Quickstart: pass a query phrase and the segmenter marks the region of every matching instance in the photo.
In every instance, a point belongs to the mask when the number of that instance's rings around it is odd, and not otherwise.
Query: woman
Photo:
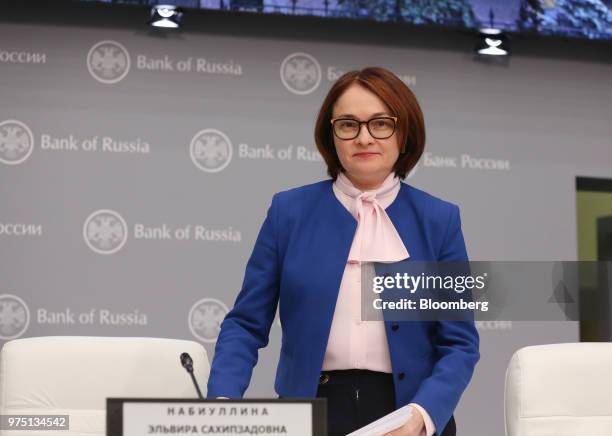
[[[330,435],[344,435],[407,404],[412,405],[405,424],[390,435],[455,435],[453,412],[470,379],[479,356],[479,338],[473,322],[450,321],[414,322],[360,321],[360,275],[362,262],[391,262],[406,259],[424,261],[457,261],[468,260],[461,229],[458,207],[400,182],[415,165],[424,150],[425,134],[422,112],[414,95],[402,81],[386,69],[374,67],[346,73],[332,86],[321,107],[315,127],[315,140],[332,179],[275,194],[247,265],[243,285],[233,308],[222,323],[208,383],[208,397],[241,397],[248,386],[259,348],[267,345],[269,331],[278,303],[282,330],[282,342],[274,389],[282,397],[325,397],[328,401],[328,426]]]

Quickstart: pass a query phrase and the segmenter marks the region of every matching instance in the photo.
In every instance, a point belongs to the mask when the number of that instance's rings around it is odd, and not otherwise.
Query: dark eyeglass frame
[[[344,140],[350,140],[354,139],[358,137],[361,131],[361,127],[364,123],[368,131],[371,136],[376,139],[387,139],[393,135],[397,127],[397,123],[398,117],[392,116],[377,116],[365,121],[360,121],[353,118],[342,117],[340,118],[333,118],[329,121],[332,125],[332,130],[334,135],[338,138]],[[382,119],[389,119],[393,120],[393,130],[388,136],[382,137],[377,136],[372,133],[369,123],[375,120],[379,120]],[[352,121],[358,123],[358,128],[356,132],[355,136],[348,138],[340,137],[336,132],[335,123],[338,121]]]

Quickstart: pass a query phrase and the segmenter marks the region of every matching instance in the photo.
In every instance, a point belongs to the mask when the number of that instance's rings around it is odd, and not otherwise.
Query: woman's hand
[[[425,429],[425,425],[423,417],[421,413],[416,408],[411,406],[412,413],[404,425],[392,431],[385,434],[384,436],[421,436]]]

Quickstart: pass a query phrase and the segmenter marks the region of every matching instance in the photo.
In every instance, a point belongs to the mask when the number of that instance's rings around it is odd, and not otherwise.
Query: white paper
[[[406,405],[383,417],[351,433],[346,436],[381,436],[404,425],[412,415],[412,406]]]

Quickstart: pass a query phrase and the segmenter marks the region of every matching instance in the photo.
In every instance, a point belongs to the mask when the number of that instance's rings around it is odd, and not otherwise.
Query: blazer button
[[[399,329],[399,325],[395,323],[391,326],[392,331],[397,331]]]
[[[401,380],[403,380],[405,378],[405,374],[404,372],[400,372],[398,375],[398,379]]]

